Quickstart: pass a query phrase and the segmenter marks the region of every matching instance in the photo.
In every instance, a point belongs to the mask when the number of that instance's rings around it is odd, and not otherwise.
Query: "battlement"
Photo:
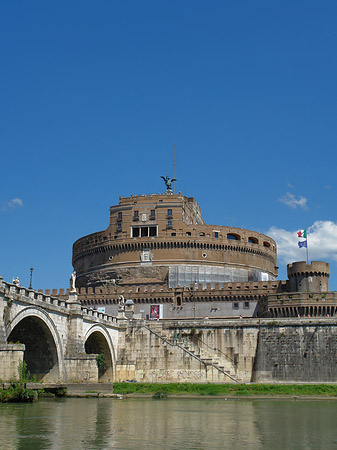
[[[268,281],[248,282],[240,283],[232,282],[220,284],[221,283],[208,283],[205,287],[201,284],[199,284],[196,290],[194,283],[187,287],[169,288],[165,286],[156,284],[124,286],[120,286],[82,287],[76,290],[79,297],[100,297],[104,296],[111,297],[115,297],[122,294],[129,296],[133,295],[137,297],[141,294],[168,294],[172,295],[175,291],[193,292],[196,294],[208,291],[225,293],[254,291],[281,292],[284,288],[285,282],[277,281]],[[44,295],[49,296],[52,291],[52,296],[60,298],[68,298],[71,289],[51,289],[46,289]],[[43,291],[39,289],[38,293],[43,293]]]
[[[166,199],[176,199],[174,198],[180,199],[184,198],[184,197],[180,191],[178,194],[155,193],[151,194],[137,194],[135,195],[131,194],[131,196],[126,197],[120,196],[119,199],[119,204],[133,202],[139,198],[139,199],[143,199],[156,200],[164,197]],[[192,198],[190,197],[185,197],[188,198]]]

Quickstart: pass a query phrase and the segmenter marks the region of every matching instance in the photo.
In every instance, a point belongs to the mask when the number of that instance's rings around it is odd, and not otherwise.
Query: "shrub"
[[[153,399],[160,400],[167,399],[167,393],[165,392],[155,392],[152,397]]]
[[[30,373],[27,368],[27,365],[25,361],[19,363],[18,369],[18,373],[19,379],[11,384],[10,388],[6,390],[5,389],[1,390],[0,397],[0,402],[31,402],[36,401],[38,396],[37,392],[31,389],[27,389],[26,385],[30,380]]]

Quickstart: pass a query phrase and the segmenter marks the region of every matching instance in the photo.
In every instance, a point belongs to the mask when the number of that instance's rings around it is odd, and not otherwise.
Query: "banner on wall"
[[[161,319],[163,316],[163,305],[157,305],[153,304],[155,305],[151,305],[150,310],[150,319],[157,320]]]

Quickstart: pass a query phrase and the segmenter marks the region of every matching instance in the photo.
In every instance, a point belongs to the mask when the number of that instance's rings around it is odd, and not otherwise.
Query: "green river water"
[[[142,399],[100,399],[94,398],[84,399],[43,399],[33,404],[0,404],[0,450],[31,450],[54,449],[61,450],[148,449],[184,450],[189,449],[261,449],[265,450],[278,449],[286,450],[313,449],[337,449],[337,401],[267,400],[236,400],[172,399],[164,400]]]

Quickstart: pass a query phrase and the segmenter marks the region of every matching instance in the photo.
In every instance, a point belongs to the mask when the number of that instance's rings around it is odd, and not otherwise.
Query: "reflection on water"
[[[33,450],[52,449],[63,450],[148,449],[182,450],[247,449],[294,449],[321,449],[328,450],[337,448],[337,402],[333,401],[217,400],[183,399],[158,401],[150,399],[64,399],[60,400],[41,400],[35,404],[0,404],[0,449],[5,450]]]

